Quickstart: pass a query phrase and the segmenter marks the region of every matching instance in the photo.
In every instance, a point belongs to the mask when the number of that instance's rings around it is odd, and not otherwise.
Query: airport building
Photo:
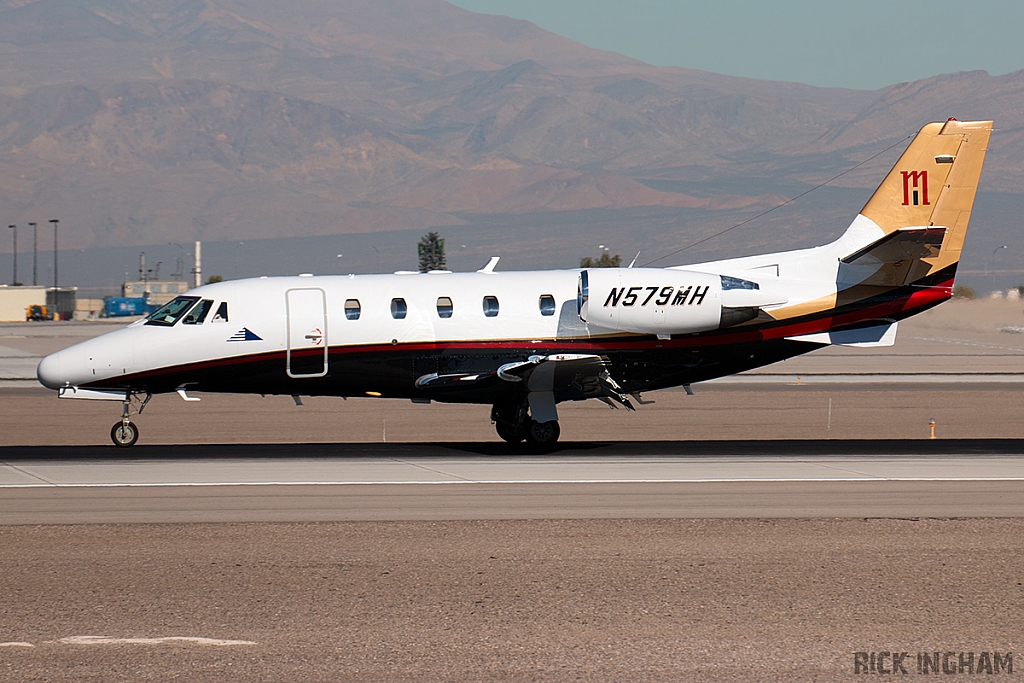
[[[0,285],[0,322],[25,322],[27,315],[27,309],[33,305],[47,305],[49,287],[41,286],[12,286],[6,285]]]
[[[63,286],[59,287],[50,287],[46,288],[46,302],[48,313],[53,320],[70,320],[74,318],[77,305],[76,303],[78,287],[70,286]]]

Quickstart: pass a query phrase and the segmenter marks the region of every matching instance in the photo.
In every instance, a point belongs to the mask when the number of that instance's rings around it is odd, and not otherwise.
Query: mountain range
[[[996,124],[981,190],[1000,195],[978,253],[1014,236],[1013,216],[1024,186],[1024,71],[993,77],[982,71],[948,74],[870,92],[737,78],[686,69],[655,67],[617,54],[591,49],[522,21],[467,12],[439,0],[204,0],[0,0],[0,211],[9,224],[61,218],[67,248],[94,249],[202,241],[282,240],[333,235],[391,235],[399,239],[431,229],[446,229],[471,241],[475,229],[501,225],[501,239],[530,245],[521,251],[535,265],[568,264],[601,241],[661,251],[706,237],[779,204],[842,173],[815,197],[694,253],[794,246],[821,240],[841,230],[899,153],[900,143],[929,120],[993,118]]]

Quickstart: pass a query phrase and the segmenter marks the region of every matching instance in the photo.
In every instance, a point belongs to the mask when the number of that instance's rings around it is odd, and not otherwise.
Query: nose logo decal
[[[247,328],[243,328],[230,337],[227,341],[231,342],[250,341],[260,341],[263,339],[251,331]]]

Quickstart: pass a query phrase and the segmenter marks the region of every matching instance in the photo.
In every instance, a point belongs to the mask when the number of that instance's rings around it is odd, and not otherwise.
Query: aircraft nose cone
[[[37,367],[37,377],[40,383],[44,386],[51,389],[57,389],[64,385],[61,377],[59,353],[55,353],[44,357]]]

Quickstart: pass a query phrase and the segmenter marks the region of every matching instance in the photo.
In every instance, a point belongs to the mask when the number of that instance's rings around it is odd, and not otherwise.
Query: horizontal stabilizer
[[[837,330],[792,337],[787,337],[788,340],[830,345],[857,347],[875,347],[892,346],[895,342],[898,322],[892,322],[869,327],[863,327],[852,329]]]
[[[902,228],[881,238],[875,242],[842,259],[842,263],[853,264],[860,262],[870,262],[893,263],[903,260],[936,257],[940,248],[946,231],[944,227],[936,226]]]
[[[940,226],[903,227],[840,260],[838,281],[840,287],[857,285],[897,287],[911,283],[927,275],[932,267],[931,261],[938,257],[947,229]]]

